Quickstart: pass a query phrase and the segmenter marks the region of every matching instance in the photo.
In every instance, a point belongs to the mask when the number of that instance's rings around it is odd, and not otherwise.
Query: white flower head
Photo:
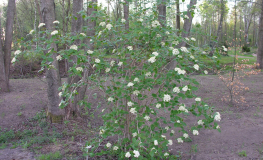
[[[81,33],[79,34],[85,37],[87,35],[85,33]]]
[[[156,108],[160,108],[161,106],[161,104],[157,103],[156,106]]]
[[[139,82],[139,78],[136,77],[134,80],[134,82]]]
[[[178,93],[180,93],[180,91],[179,87],[174,87],[173,90],[173,92]]]
[[[131,82],[130,82],[126,85],[129,87],[131,87],[135,84]]]
[[[123,64],[123,62],[119,62],[118,65],[118,66],[122,66]]]
[[[110,66],[114,66],[115,62],[113,59],[110,63]]]
[[[103,129],[101,129],[99,133],[100,135],[104,133],[106,131]]]
[[[183,142],[182,138],[177,138],[178,143],[183,143]]]
[[[154,140],[154,145],[158,145],[158,141],[156,140]]]
[[[137,132],[133,132],[135,133],[132,133],[133,137],[136,137],[137,136]]]
[[[136,157],[136,158],[140,156],[140,155],[139,151],[135,150],[132,152],[134,153],[134,157]]]
[[[179,41],[173,41],[172,44],[177,45],[179,44]]]
[[[221,120],[221,116],[219,112],[216,112],[216,114],[214,118],[215,121],[220,121]]]
[[[165,152],[167,153],[164,153],[165,158],[166,157],[169,156],[169,153]]]
[[[159,26],[160,26],[160,25],[159,21],[156,20],[152,22],[152,27],[155,28]]]
[[[180,48],[181,50],[182,51],[186,53],[190,53],[189,52],[186,47],[182,47]]]
[[[110,72],[110,68],[106,68],[105,71],[106,73]]]
[[[125,19],[121,19],[121,22],[124,23],[127,21]]]
[[[158,56],[160,54],[158,52],[154,52],[152,53],[154,56]]]
[[[171,96],[167,94],[164,94],[163,102],[164,101],[165,102],[169,102],[171,100]]]
[[[51,35],[55,35],[59,33],[57,32],[59,31],[55,30],[51,32]]]
[[[108,142],[106,145],[107,148],[110,148],[111,147],[111,143]]]
[[[197,124],[198,122],[198,125],[203,125],[205,123],[201,120],[198,120]]]
[[[126,158],[129,158],[131,156],[130,152],[127,152],[125,155]]]
[[[138,21],[143,22],[143,19],[141,18],[139,18]]]
[[[62,92],[59,92],[58,96],[59,95],[60,98],[62,96]]]
[[[199,67],[196,63],[193,67],[197,70],[199,70]]]
[[[169,126],[167,126],[164,128],[168,131],[169,130]]]
[[[100,59],[96,58],[95,61],[96,63],[100,63]]]
[[[208,71],[206,70],[203,71],[205,72],[203,73],[208,74]]]
[[[110,97],[108,99],[109,102],[113,102],[114,98]]]
[[[143,118],[148,121],[150,120],[150,117],[147,115]]]
[[[107,24],[106,27],[108,30],[112,30],[111,29],[113,26],[110,24]]]
[[[178,55],[179,54],[179,50],[177,49],[173,49],[172,53],[173,51],[173,55]]]
[[[189,41],[189,38],[186,37],[185,39],[188,41]]]
[[[196,102],[201,101],[201,98],[198,97],[196,98],[195,99]]]
[[[129,46],[126,48],[130,51],[133,50],[133,46]]]
[[[184,17],[185,19],[189,19],[189,18],[186,14]]]
[[[184,133],[183,136],[184,138],[188,138],[190,136],[186,133]]]
[[[191,39],[192,41],[196,41],[196,39],[192,37]]]
[[[161,135],[162,138],[166,139],[166,136],[165,135]]]
[[[155,35],[159,38],[162,36],[159,34]]]
[[[188,86],[187,85],[183,87],[182,90],[186,92],[188,90]]]
[[[216,59],[218,57],[214,56],[212,57]]]
[[[199,135],[199,134],[198,130],[193,130],[193,135]]]
[[[82,72],[83,72],[83,68],[81,67],[77,67],[76,70]]]
[[[220,129],[220,126],[218,125],[217,124],[216,129]]]
[[[11,61],[11,63],[15,63],[16,59],[15,56]]]
[[[173,130],[171,130],[171,133],[174,134],[176,132]]]
[[[99,37],[102,33],[102,31],[99,31],[98,36]]]
[[[115,146],[114,145],[113,150],[118,150],[118,148],[119,147]]]
[[[165,34],[168,35],[171,33],[168,31],[166,31]]]
[[[77,50],[78,50],[78,47],[76,45],[72,45],[71,47],[70,45],[70,49]]]
[[[156,61],[156,57],[154,57],[156,56],[152,57],[149,59],[148,60],[149,63],[154,63]]]
[[[133,91],[133,94],[137,96],[139,95],[137,94],[141,93],[137,90]]]
[[[168,140],[168,145],[172,145],[173,143],[173,141],[172,140]]]
[[[164,46],[165,46],[165,42],[161,42],[161,45]]]
[[[195,58],[192,54],[190,57],[191,59],[195,59]]]
[[[53,22],[53,24],[59,24],[60,22],[56,20],[56,21]]]
[[[147,72],[145,75],[145,76],[150,77],[151,76],[151,72]]]
[[[59,54],[56,58],[58,61],[62,60],[62,56],[60,55]]]
[[[87,54],[93,54],[94,51],[90,50],[89,51],[88,49]]]
[[[100,22],[99,26],[103,26],[102,27],[106,25],[106,23],[104,22]]]
[[[45,24],[46,23],[40,23],[38,27],[39,28],[43,27]]]
[[[177,123],[180,123],[180,120],[177,120]]]
[[[14,55],[18,55],[22,52],[20,50],[16,50],[14,53]]]
[[[28,33],[31,34],[32,34],[36,31],[32,30]]]
[[[132,114],[136,114],[137,112],[135,108],[131,108],[130,111]]]
[[[128,104],[127,105],[131,107],[132,105],[133,107],[134,103],[130,101],[126,103]]]

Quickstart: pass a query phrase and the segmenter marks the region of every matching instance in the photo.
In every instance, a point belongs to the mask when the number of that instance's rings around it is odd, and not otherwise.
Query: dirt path
[[[178,144],[176,138],[181,137],[181,133],[176,134],[176,137],[170,137],[174,142],[170,149],[172,149],[171,153],[178,154],[178,150],[182,151],[182,159],[210,160],[214,159],[216,160],[253,159],[258,160],[263,159],[263,92],[262,88],[263,84],[263,74],[261,74],[245,78],[243,82],[250,90],[244,94],[246,98],[247,103],[238,105],[235,107],[231,107],[221,101],[222,96],[228,93],[226,88],[217,76],[207,75],[209,76],[196,76],[196,79],[200,82],[199,90],[195,94],[200,97],[207,103],[215,108],[215,110],[220,112],[222,119],[220,123],[221,133],[215,130],[200,129],[198,137],[191,134],[192,142],[185,142],[182,144]],[[1,128],[17,128],[21,122],[25,121],[46,106],[47,102],[45,84],[37,79],[18,79],[16,80],[11,80],[12,91],[10,93],[0,94],[0,111],[1,115],[0,120],[0,124]],[[12,149],[7,148],[0,151],[0,160],[5,160],[9,159],[22,160],[33,159],[34,154],[20,148]],[[190,117],[188,121],[195,123],[203,117],[195,118]],[[190,100],[186,102],[188,106],[195,100]],[[21,111],[21,115],[17,114]],[[53,150],[48,151],[53,153]],[[16,155],[20,157],[13,157]]]

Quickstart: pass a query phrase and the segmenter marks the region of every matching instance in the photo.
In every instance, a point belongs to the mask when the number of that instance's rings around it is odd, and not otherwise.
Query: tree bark
[[[179,0],[177,0],[176,3],[176,14],[177,12],[176,17],[176,27],[179,31],[180,29],[180,5]],[[179,35],[179,34],[178,33],[178,35]]]
[[[71,35],[74,36],[80,33],[82,29],[82,18],[80,14],[77,14],[82,10],[83,6],[83,0],[73,0],[73,15],[71,29]],[[70,102],[70,109],[68,114],[67,112],[67,116],[72,113],[73,116],[79,116],[79,109],[77,105],[78,101],[78,97],[77,94],[74,98],[74,100]],[[74,55],[70,57],[70,62],[69,60],[68,64],[70,68],[77,64],[77,57],[78,56]],[[76,77],[68,77],[68,84],[71,84],[76,83],[81,80],[79,76],[74,76]],[[81,42],[80,39],[78,39],[74,41],[74,43],[75,45],[80,46]]]
[[[125,3],[123,4],[124,12],[124,19],[126,20],[125,25],[125,29],[128,33],[129,29],[129,18],[128,20],[129,16],[129,4],[128,0],[125,0]]]
[[[52,65],[56,68],[54,69],[47,69],[46,72],[47,85],[48,85],[47,89],[48,101],[48,111],[47,113],[51,121],[51,123],[62,123],[64,114],[64,110],[60,109],[59,106],[61,99],[58,94],[59,94],[59,90],[58,89],[61,85],[61,81],[59,73],[59,67],[58,62],[56,59],[57,53],[56,55],[57,48],[56,46],[53,42],[50,47],[51,51],[53,48],[55,52],[52,53],[52,56],[53,60]],[[43,21],[45,24],[47,30],[54,30],[54,26],[53,22],[55,21],[55,5],[54,0],[41,0],[41,10]],[[44,52],[47,53],[47,51]]]
[[[41,22],[43,21],[42,18],[42,17],[39,4],[38,0],[35,0],[35,1],[37,8],[39,16],[40,23]]]
[[[219,43],[219,36],[222,31],[222,26],[224,14],[224,10],[225,6],[224,5],[224,1],[222,0],[220,0],[221,4],[221,13],[219,23],[217,34],[217,47]]]
[[[163,28],[164,27],[166,26],[166,0],[159,0],[157,1],[162,1],[158,3],[157,8],[158,12],[159,12],[158,16],[158,20],[161,24]]]
[[[5,79],[6,80],[2,82],[2,80],[0,83],[4,83],[3,85],[1,84],[0,86],[1,86],[5,87],[1,90],[4,91],[10,91],[9,84],[9,74],[11,58],[11,49],[13,33],[13,28],[15,11],[16,7],[15,2],[15,0],[9,0],[8,3],[6,17],[7,15],[6,23],[5,36],[5,40],[4,45],[1,51],[4,59],[2,61],[4,60]],[[3,68],[0,68],[0,70],[3,70]],[[6,87],[7,85],[7,89]]]
[[[261,12],[259,24],[258,40],[258,45],[257,60],[258,68],[261,69],[263,69],[263,0],[260,2],[262,2],[261,5]]]
[[[196,6],[197,0],[191,0],[189,6],[188,10],[187,15],[189,18],[190,19],[185,19],[184,21],[183,30],[184,30],[182,34],[183,39],[184,38],[189,36],[192,23],[192,20],[193,18],[191,14],[190,10],[195,4]],[[184,41],[180,43],[179,46],[179,47],[186,46],[186,41],[185,43]]]

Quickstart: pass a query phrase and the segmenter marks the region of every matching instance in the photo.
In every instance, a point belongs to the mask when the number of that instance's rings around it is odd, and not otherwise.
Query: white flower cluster
[[[189,52],[186,47],[182,47],[180,48],[181,50],[182,51],[186,53],[190,53]]]
[[[173,51],[173,55],[178,55],[179,54],[179,50],[177,49],[173,49],[172,53]]]
[[[85,37],[87,35],[85,33],[81,33],[79,34]]]
[[[226,46],[222,46],[224,51],[227,52],[227,48],[224,47]]]
[[[159,109],[161,106],[161,104],[157,103],[156,105],[156,109],[157,107]]]
[[[110,68],[106,68],[105,71],[107,74],[110,70]]]
[[[169,102],[171,100],[171,96],[167,94],[164,94],[163,101],[165,102]]]
[[[96,58],[95,61],[95,63],[100,63],[100,59]]]
[[[36,31],[32,30],[28,33],[31,34],[32,34]]]
[[[130,111],[132,114],[136,114],[137,112],[135,108],[131,108]]]
[[[198,97],[196,98],[195,99],[196,102],[201,101],[201,98]]]
[[[181,89],[186,92],[188,89],[189,91],[187,84],[186,86]]]
[[[147,115],[143,118],[147,121],[151,120],[149,119],[151,118]]]
[[[133,107],[134,103],[130,101],[126,103],[128,104],[127,105],[131,107],[132,105]]]
[[[72,45],[71,47],[70,45],[70,49],[77,50],[78,50],[78,47],[76,45]]]
[[[56,20],[56,21],[53,22],[53,24],[59,24],[60,22]]]
[[[55,35],[59,33],[57,32],[59,31],[55,30],[51,32],[51,35]]]
[[[58,61],[62,60],[62,56],[60,55],[59,54],[56,58]]]
[[[114,98],[110,97],[108,99],[109,102],[113,102]]]
[[[193,67],[197,70],[199,70],[199,67],[196,63]]]
[[[172,44],[177,45],[179,44],[179,41],[173,41]]]
[[[208,74],[208,71],[206,70],[203,71],[205,72],[203,73]]]
[[[174,87],[173,90],[173,92],[178,93],[180,93],[180,88],[178,87]]]
[[[14,53],[14,55],[18,55],[22,52],[20,50],[16,50]]]
[[[83,72],[83,68],[81,67],[77,67],[76,70],[82,72]]]
[[[119,62],[118,65],[118,66],[122,66],[123,64],[123,62]]]
[[[178,143],[183,143],[183,142],[182,138],[177,138]]]
[[[88,49],[87,54],[93,54],[94,51],[89,50]]]
[[[128,46],[127,48],[129,51],[133,50],[133,47],[132,46]]]
[[[186,133],[184,133],[183,136],[184,138],[188,138],[190,136]]]
[[[177,72],[178,72],[179,76],[181,73],[183,76],[186,72],[186,71],[176,67],[174,70]]]
[[[106,25],[106,23],[104,22],[100,22],[99,26],[103,26],[102,27]]]
[[[196,39],[192,37],[191,39],[192,41],[196,41]]]
[[[159,21],[156,20],[152,22],[152,27],[155,28],[159,26],[160,26],[160,25]]]
[[[189,38],[186,37],[185,40],[189,41]]]
[[[184,17],[185,19],[189,19],[188,15],[185,15]]]
[[[132,92],[134,93],[133,94],[137,96],[139,96],[137,95],[141,92],[137,90],[136,90]]]
[[[113,26],[110,24],[107,24],[106,27],[108,30],[112,30],[111,29]]]
[[[129,87],[131,87],[135,84],[131,82],[130,82],[126,85]]]
[[[188,113],[188,110],[186,109],[184,105],[181,105],[178,110],[181,111]]]
[[[216,112],[216,116],[214,118],[215,121],[220,121],[221,120],[221,116],[219,112]]]
[[[124,23],[127,21],[125,19],[121,19],[121,22]]]
[[[193,135],[199,135],[199,134],[198,130],[193,130]]]
[[[46,23],[40,23],[38,27],[39,28],[43,27],[45,24]]]
[[[158,52],[154,52],[151,54],[155,55],[149,59],[148,58],[148,62],[153,63],[156,61],[156,56],[160,55],[159,54]]]
[[[199,125],[203,125],[205,123],[201,120],[198,120],[197,124]]]
[[[15,56],[11,61],[11,63],[15,63],[16,59]]]
[[[151,76],[151,72],[147,72],[145,75],[145,76],[150,77]]]

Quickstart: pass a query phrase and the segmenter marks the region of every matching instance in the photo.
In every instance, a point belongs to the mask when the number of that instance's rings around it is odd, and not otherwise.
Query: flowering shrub
[[[100,22],[96,30],[96,35],[89,38],[95,49],[91,50],[84,42],[79,46],[73,44],[74,40],[83,40],[88,37],[82,33],[73,37],[61,36],[59,31],[39,31],[39,36],[43,34],[42,40],[51,35],[50,40],[45,40],[43,46],[48,46],[39,51],[48,50],[50,51],[44,55],[43,65],[49,69],[56,69],[49,63],[55,60],[69,59],[72,55],[76,56],[78,60],[69,70],[69,75],[82,77],[86,69],[92,74],[87,78],[91,88],[98,89],[102,91],[109,106],[103,110],[102,117],[104,121],[104,125],[100,127],[99,135],[87,142],[87,156],[114,155],[121,159],[125,158],[152,159],[156,159],[174,158],[177,156],[169,154],[169,147],[175,143],[182,143],[187,139],[200,134],[198,130],[202,128],[212,128],[220,130],[216,121],[220,121],[220,113],[213,113],[212,108],[205,104],[200,97],[196,97],[192,92],[198,89],[194,86],[199,83],[189,77],[189,73],[200,70],[200,67],[193,55],[196,52],[203,52],[196,50],[199,48],[185,48],[187,47],[176,48],[177,44],[184,39],[175,35],[175,30],[170,27],[162,27],[156,16],[157,11],[153,10],[153,14],[147,16],[143,16],[142,11],[131,15],[134,27],[127,33],[117,27],[124,28],[125,20],[113,22]],[[77,93],[77,88],[88,83],[82,79],[79,82],[71,84],[64,83],[60,88],[59,96],[64,97],[59,106],[63,108],[68,105]],[[116,46],[113,51],[113,59],[109,60],[105,56],[105,52],[99,47],[105,43],[105,39],[112,42],[116,42]],[[48,49],[51,43],[65,43],[69,45],[69,50],[58,51],[58,56],[54,60],[51,56],[51,53],[56,51]],[[190,131],[186,129],[187,125],[183,117],[191,115],[200,117],[197,125],[191,127]],[[181,101],[188,98],[189,99],[195,98],[195,102],[191,106],[183,104]],[[176,68],[170,69],[166,66],[176,61]],[[109,137],[115,137],[117,140],[113,142],[108,141]],[[84,101],[80,101],[79,105],[89,105]],[[167,112],[167,116],[161,116],[163,111]],[[45,26],[45,24],[40,24],[39,28]],[[88,51],[83,51],[83,46]],[[180,132],[175,135],[175,130]],[[190,41],[196,41],[192,37]],[[96,152],[99,148],[100,152]]]

